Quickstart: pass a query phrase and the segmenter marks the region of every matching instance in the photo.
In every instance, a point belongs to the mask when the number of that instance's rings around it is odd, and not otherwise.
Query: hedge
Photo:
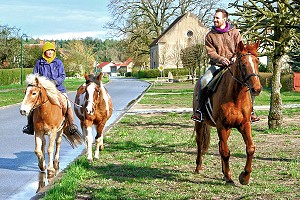
[[[282,86],[281,90],[285,91],[289,91],[293,90],[293,74],[284,74],[286,75],[281,75],[281,82]],[[264,88],[271,88],[272,77],[272,73],[260,73],[260,79],[261,83]]]
[[[21,68],[14,68],[12,69],[0,69],[0,85],[21,84]],[[31,73],[32,73],[33,69],[31,68],[23,68],[23,81],[24,81],[27,75]]]
[[[133,69],[132,75],[133,77],[142,78],[154,78],[159,77],[161,76],[161,72],[157,69],[152,69],[148,70],[144,70],[134,71]],[[293,90],[293,75],[291,74],[284,74],[286,75],[282,75],[281,78],[282,90],[286,91],[290,91]],[[265,72],[261,72],[260,75],[260,79],[261,83],[264,88],[271,88],[271,85],[272,73]],[[187,69],[181,68],[177,70],[178,69],[165,69],[162,76],[167,77],[168,75],[169,70],[173,75],[174,76],[180,76],[189,75],[189,71]]]
[[[0,69],[0,85],[20,84],[21,71],[20,68],[16,68],[12,69]],[[131,74],[133,77],[142,78],[154,78],[159,77],[161,76],[161,72],[157,69],[153,69],[149,70],[141,70],[137,71],[133,70]],[[289,91],[293,90],[293,74],[288,74],[286,75],[282,75],[281,78],[282,90]],[[163,73],[163,77],[167,77],[169,71],[173,74],[174,78],[176,76],[182,76],[189,75],[189,70],[182,68],[177,69],[165,69]],[[262,84],[264,88],[271,88],[271,83],[272,73],[265,73],[261,72],[260,75],[261,84]],[[31,73],[32,73],[33,69],[31,68],[23,68],[24,71],[23,76],[23,81],[25,80],[26,76],[27,75]]]

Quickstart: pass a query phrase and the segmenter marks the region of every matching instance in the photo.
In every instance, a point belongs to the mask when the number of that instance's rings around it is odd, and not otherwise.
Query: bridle
[[[36,87],[40,89],[38,97],[36,100],[36,101],[30,111],[30,113],[34,111],[36,109],[40,107],[49,101],[49,99],[46,100],[46,101],[39,103],[41,104],[36,105],[39,99],[42,99],[41,87],[40,87],[36,85],[29,84],[27,87],[27,88],[30,87]]]
[[[87,104],[90,103],[92,104],[93,108],[93,110],[95,105],[96,105],[94,101],[91,101],[87,98],[87,95],[85,95],[86,104],[85,107],[87,107]],[[88,84],[92,83],[96,85],[96,87],[98,87],[97,83],[96,83],[92,81],[88,82]],[[99,98],[100,94],[100,90],[97,91],[97,95]],[[90,95],[87,91],[88,85],[86,87],[86,93]],[[96,93],[96,88],[95,91]],[[93,99],[94,100],[94,96]]]
[[[240,71],[240,73],[242,77],[241,77],[242,79],[235,77],[230,67],[228,67],[228,69],[233,79],[240,83],[241,84],[249,88],[248,89],[249,91],[250,87],[248,83],[247,84],[248,79],[252,77],[253,76],[261,77],[260,76],[260,75],[256,73],[248,74],[243,73],[242,67],[244,67],[246,66],[242,63],[241,58],[245,56],[254,56],[253,54],[249,53],[244,53],[246,54],[242,54],[237,57],[237,66]]]

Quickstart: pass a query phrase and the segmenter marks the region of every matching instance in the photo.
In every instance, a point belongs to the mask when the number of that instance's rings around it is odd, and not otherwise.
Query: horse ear
[[[260,39],[258,37],[258,39],[254,46],[256,50],[257,49],[258,49],[260,43]]]
[[[237,50],[236,51],[238,52],[242,52],[245,48],[245,46],[243,42],[241,41],[240,41],[237,46]]]
[[[84,76],[86,80],[89,80],[89,78],[88,74],[85,74]]]
[[[39,85],[40,82],[37,76],[36,75],[35,80],[36,85]]]
[[[101,71],[97,77],[97,79],[99,82],[100,83],[102,79],[103,75],[103,73]]]

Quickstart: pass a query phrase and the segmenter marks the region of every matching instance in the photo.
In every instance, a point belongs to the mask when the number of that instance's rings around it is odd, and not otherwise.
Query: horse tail
[[[196,122],[195,125],[194,130],[196,133],[196,140],[198,148],[198,153],[201,153],[199,154],[204,155],[208,150],[210,142],[210,131],[211,127],[205,123],[204,122],[198,123],[200,122]]]
[[[82,144],[84,140],[83,141],[83,136],[80,134],[71,134],[68,129],[69,128],[65,128],[63,131],[63,136],[66,140],[71,146],[73,149],[77,147],[77,146]]]

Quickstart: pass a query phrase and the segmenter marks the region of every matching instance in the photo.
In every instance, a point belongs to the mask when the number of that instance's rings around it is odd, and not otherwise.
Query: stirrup
[[[203,116],[201,111],[199,110],[195,110],[197,111],[195,112],[200,114],[200,118],[198,118],[194,113],[191,117],[191,119],[194,121],[201,123],[203,120]]]
[[[261,120],[260,119],[260,118],[254,115],[251,115],[250,119],[251,123],[255,123]]]

